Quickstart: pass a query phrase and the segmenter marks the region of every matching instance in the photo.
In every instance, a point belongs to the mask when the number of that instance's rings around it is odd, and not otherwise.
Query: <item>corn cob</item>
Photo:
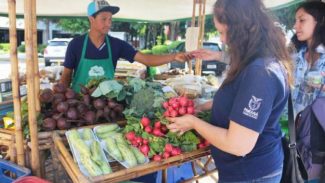
[[[108,124],[110,125],[105,125],[99,126],[101,127],[97,129],[96,132],[97,133],[106,133],[107,132],[116,130],[119,126],[116,124]]]
[[[144,154],[141,153],[136,147],[130,146],[131,149],[137,160],[138,165],[139,164],[141,164],[145,163],[146,159],[145,155],[144,157]]]
[[[91,154],[91,156],[92,154],[91,159],[98,164],[103,161],[105,160],[102,158],[102,154],[99,142],[98,142],[94,140],[91,144],[90,148]]]
[[[84,166],[88,172],[91,176],[97,176],[103,174],[101,169],[97,166],[95,162],[94,162],[88,157],[81,156],[80,159],[81,162]]]
[[[124,160],[128,163],[129,167],[133,167],[137,165],[137,160],[135,156],[129,147],[123,144],[117,144],[117,146],[120,151],[122,155]]]
[[[105,133],[100,133],[96,132],[96,134],[100,139],[104,139],[114,135],[115,134],[119,132],[114,131],[110,131]]]
[[[103,174],[107,174],[112,172],[112,170],[110,166],[107,162],[106,162],[103,161],[99,163],[99,166],[100,168],[103,173]]]
[[[123,156],[122,156],[120,151],[117,146],[115,140],[112,138],[107,138],[105,139],[104,139],[106,147],[109,153],[115,158],[119,161],[123,161]]]
[[[84,128],[82,131],[82,139],[85,140],[94,140],[94,138],[92,130],[88,128]]]

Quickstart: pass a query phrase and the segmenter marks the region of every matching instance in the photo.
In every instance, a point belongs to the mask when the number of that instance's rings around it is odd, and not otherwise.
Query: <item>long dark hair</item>
[[[297,9],[296,12],[301,9],[302,9],[307,13],[311,15],[317,23],[316,24],[313,34],[312,38],[311,45],[308,45],[308,49],[311,60],[311,62],[312,66],[317,59],[316,55],[317,53],[315,52],[317,47],[321,44],[325,45],[325,3],[320,1],[308,1],[310,2],[305,2],[300,5]],[[306,41],[298,41],[297,43],[301,45],[302,44],[306,45]]]
[[[217,21],[228,26],[227,36],[227,44],[229,48],[230,60],[230,68],[224,83],[225,85],[235,79],[242,69],[244,68],[255,59],[261,57],[274,57],[281,62],[287,68],[289,83],[292,84],[292,72],[291,59],[283,41],[283,34],[279,29],[275,27],[274,23],[266,12],[267,12],[261,0],[218,0],[214,6],[214,15]]]

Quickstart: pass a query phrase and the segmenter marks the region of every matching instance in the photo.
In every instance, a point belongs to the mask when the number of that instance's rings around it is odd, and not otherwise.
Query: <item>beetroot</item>
[[[58,83],[53,86],[53,91],[56,93],[65,93],[66,92],[66,88],[64,84],[60,83]]]
[[[40,97],[40,101],[43,103],[49,103],[53,101],[54,97],[54,96],[51,89],[45,89],[41,92]]]
[[[73,106],[74,107],[78,105],[79,101],[80,100],[74,99],[69,99],[65,102],[67,102],[69,106]]]
[[[70,119],[74,120],[78,119],[78,113],[76,109],[76,108],[71,107],[71,109],[70,107],[66,113],[67,118]]]
[[[150,125],[150,119],[146,117],[142,117],[140,123],[141,121],[141,124],[145,127]]]
[[[95,112],[91,111],[87,111],[89,112],[86,112],[83,118],[85,119],[87,124],[93,124],[95,122],[96,116]]]
[[[60,102],[59,104],[58,102],[57,108],[56,106],[57,111],[64,113],[68,111],[69,106],[67,102]]]
[[[57,120],[63,116],[63,113],[56,113],[54,114],[53,114],[52,118],[55,120]]]
[[[96,115],[96,121],[97,121],[102,117],[104,117],[104,111],[102,110],[97,110]]]
[[[103,109],[105,107],[105,103],[104,100],[99,98],[100,99],[95,99],[93,102],[93,106],[98,110]]]
[[[121,114],[122,113],[124,109],[123,105],[119,104],[117,104],[114,109],[114,110],[117,114]]]
[[[47,118],[43,120],[42,126],[44,130],[49,131],[54,130],[56,127],[56,121],[52,118]]]
[[[63,130],[69,129],[71,127],[71,123],[67,122],[68,121],[64,118],[61,118],[57,120],[57,125],[58,129]]]
[[[89,94],[89,89],[86,87],[80,84],[80,92],[85,95]]]
[[[84,104],[88,106],[88,104],[89,106],[91,102],[91,98],[90,95],[85,95],[84,94],[83,99]]]
[[[116,116],[116,111],[115,113],[112,109],[110,112],[110,118],[113,120],[115,120],[117,115]]]
[[[74,99],[76,96],[77,94],[71,89],[69,87],[65,93],[65,97],[68,99]]]
[[[113,108],[115,108],[117,104],[114,100],[111,99],[107,101],[109,102],[107,103],[108,107],[112,109]]]
[[[83,114],[87,112],[88,111],[88,107],[83,103],[79,103],[77,106],[77,111],[81,114]]]
[[[52,100],[56,101],[60,101],[58,102],[65,101],[66,100],[65,95],[61,93],[56,93],[53,95],[54,99]]]

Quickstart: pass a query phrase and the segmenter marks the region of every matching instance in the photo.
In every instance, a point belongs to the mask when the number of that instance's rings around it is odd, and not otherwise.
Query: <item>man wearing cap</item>
[[[109,5],[107,1],[103,0],[95,0],[88,5],[88,16],[90,24],[90,31],[84,35],[75,38],[70,42],[68,46],[64,63],[64,70],[60,81],[69,87],[72,79],[72,89],[79,92],[80,88],[80,84],[86,85],[90,78],[97,77],[105,77],[110,79],[114,79],[114,74],[118,59],[123,58],[131,62],[135,60],[147,66],[156,66],[165,64],[175,60],[182,62],[192,59],[190,55],[183,53],[164,55],[147,55],[135,50],[133,47],[126,42],[117,38],[112,37],[108,35],[112,22],[112,15],[116,14],[119,10],[119,7]]]

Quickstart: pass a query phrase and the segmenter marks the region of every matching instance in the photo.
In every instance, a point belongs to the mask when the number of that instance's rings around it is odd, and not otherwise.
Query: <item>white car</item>
[[[48,44],[44,51],[44,54],[45,66],[51,66],[52,64],[61,65],[64,61],[65,56],[68,44],[73,39],[71,38],[55,38],[53,39],[48,41]]]

